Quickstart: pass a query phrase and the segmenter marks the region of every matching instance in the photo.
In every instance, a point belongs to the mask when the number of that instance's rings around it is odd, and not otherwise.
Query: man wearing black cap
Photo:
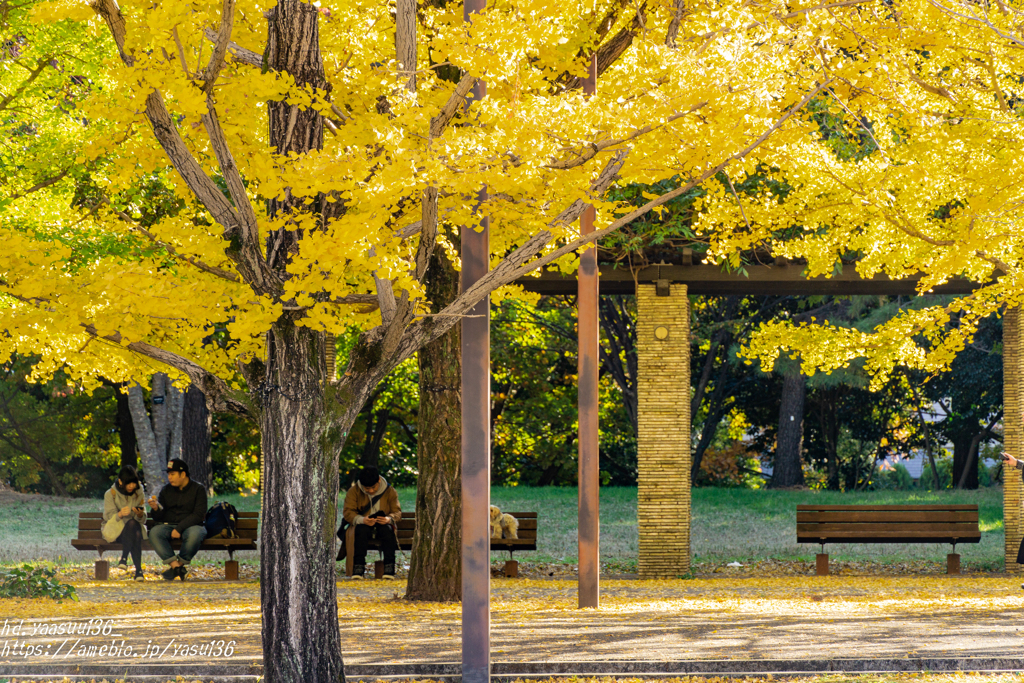
[[[157,523],[149,533],[149,541],[158,555],[169,568],[162,573],[163,578],[170,581],[177,577],[185,581],[188,565],[198,550],[206,535],[204,521],[207,508],[207,493],[205,487],[191,480],[187,464],[183,460],[176,458],[168,461],[167,470],[169,485],[162,488],[158,497],[151,496],[148,502],[152,510],[151,517]],[[176,555],[171,546],[171,539],[181,539],[180,551]]]
[[[380,475],[376,467],[367,467],[362,470],[346,495],[343,511],[344,520],[355,527],[353,557],[353,579],[362,580],[365,569],[367,549],[370,538],[376,537],[380,542],[384,560],[384,579],[394,580],[395,576],[395,557],[398,546],[394,528],[402,516],[397,494]]]

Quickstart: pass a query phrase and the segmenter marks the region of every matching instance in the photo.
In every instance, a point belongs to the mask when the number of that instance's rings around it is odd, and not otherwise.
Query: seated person
[[[127,573],[127,559],[130,553],[135,567],[134,579],[141,582],[144,578],[141,557],[142,543],[147,537],[146,520],[142,490],[137,471],[132,466],[123,466],[120,470],[113,486],[107,490],[104,496],[103,524],[101,533],[105,541],[112,543],[116,542],[122,544],[122,555],[117,567]]]
[[[183,460],[176,458],[168,461],[167,470],[169,485],[162,488],[158,498],[153,496],[147,501],[152,509],[151,517],[157,524],[149,531],[149,541],[158,555],[169,568],[162,573],[163,578],[170,581],[177,577],[184,581],[187,575],[188,565],[197,552],[207,533],[204,524],[207,507],[207,493],[205,487],[190,479],[188,467]],[[181,548],[176,555],[171,547],[171,539],[181,539]]]
[[[346,494],[343,510],[344,521],[355,527],[353,556],[354,562],[352,579],[362,580],[365,569],[368,541],[375,536],[379,540],[384,560],[384,579],[395,580],[395,557],[398,546],[395,526],[402,516],[397,493],[380,475],[376,467],[368,467],[363,469]]]

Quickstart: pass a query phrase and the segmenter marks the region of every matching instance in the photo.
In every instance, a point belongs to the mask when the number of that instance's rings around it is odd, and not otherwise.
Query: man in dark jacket
[[[184,581],[187,575],[187,568],[206,536],[204,521],[207,508],[207,493],[205,487],[190,479],[188,467],[183,460],[176,458],[168,462],[167,470],[169,485],[162,488],[158,499],[152,495],[148,501],[152,510],[151,517],[157,523],[149,533],[149,541],[158,555],[169,568],[161,574],[165,580],[172,580],[177,577]],[[181,539],[181,549],[176,555],[171,546],[171,539]]]

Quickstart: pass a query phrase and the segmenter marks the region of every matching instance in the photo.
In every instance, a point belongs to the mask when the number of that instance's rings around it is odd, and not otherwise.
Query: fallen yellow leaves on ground
[[[935,611],[984,612],[1020,611],[1024,606],[1024,594],[1017,580],[1009,577],[829,577],[722,578],[685,580],[602,580],[601,612],[625,614],[733,613],[758,614],[849,615],[879,613],[895,615]],[[259,610],[259,584],[255,582],[148,582],[143,584],[87,581],[74,583],[83,599],[78,603],[67,601],[60,603],[47,599],[0,599],[0,615],[33,618],[113,616],[147,613],[171,614],[179,611],[198,617],[205,613]],[[492,581],[491,604],[494,617],[512,619],[537,612],[579,614],[576,581],[519,579]],[[372,603],[375,610],[396,615],[457,615],[461,604],[405,601],[405,582],[342,582],[337,584],[339,613],[359,613]]]
[[[607,677],[569,677],[537,679],[516,679],[514,683],[763,683],[767,680],[777,683],[1019,683],[1022,676],[1015,674],[978,674],[957,672],[945,674],[922,672],[921,673],[839,674],[791,677],[779,676],[755,677],[701,676],[655,679],[651,678]],[[439,683],[429,679],[389,679],[390,683]],[[179,677],[165,683],[204,683],[199,680],[192,680]],[[124,683],[121,679],[113,681],[95,679],[88,683]],[[72,683],[71,679],[66,678],[58,683]],[[55,679],[47,679],[48,683],[55,683]],[[24,680],[23,683],[43,683]],[[76,679],[77,683],[82,683],[80,679]]]

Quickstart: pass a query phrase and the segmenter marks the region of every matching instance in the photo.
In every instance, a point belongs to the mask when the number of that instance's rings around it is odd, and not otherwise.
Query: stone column
[[[1008,308],[1004,311],[1003,328],[1004,417],[1004,449],[1016,458],[1024,458],[1024,420],[1022,414],[1024,395],[1024,356],[1021,352],[1021,308]],[[1022,484],[1021,472],[1014,469],[1005,469],[1003,475],[1003,489],[1004,493],[1003,512],[1005,539],[1005,571],[1017,573],[1024,569],[1016,560],[1022,536],[1021,518]]]
[[[639,545],[638,571],[640,579],[671,578],[688,573],[690,568],[691,491],[690,403],[689,313],[686,285],[637,285],[638,413],[638,511]]]

